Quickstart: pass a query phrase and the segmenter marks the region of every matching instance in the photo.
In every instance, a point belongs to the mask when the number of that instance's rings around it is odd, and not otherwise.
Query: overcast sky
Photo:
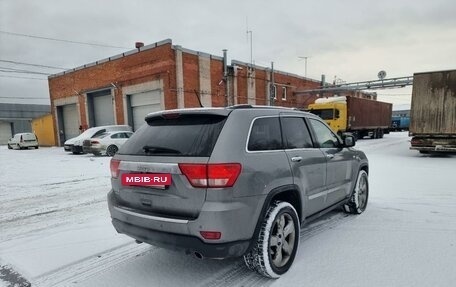
[[[72,68],[133,49],[136,40],[148,44],[171,38],[174,44],[190,49],[222,56],[222,49],[228,49],[228,58],[250,62],[250,46],[246,29],[253,31],[253,59],[256,65],[267,66],[273,61],[275,69],[305,75],[305,63],[298,57],[308,56],[308,76],[319,80],[324,73],[328,82],[336,78],[349,82],[377,79],[377,72],[384,69],[389,77],[409,76],[416,72],[456,69],[456,0],[412,1],[389,0],[377,1],[339,1],[335,0],[319,1],[255,0],[207,1],[163,0],[159,1],[81,0],[0,0],[0,102],[49,103],[49,94],[46,75],[25,72],[56,73],[63,70],[13,64],[5,61],[11,61],[67,68]],[[406,104],[410,102],[411,88],[378,91],[379,95],[392,94],[379,99],[397,104]],[[14,35],[12,33],[123,47],[114,48],[75,44]],[[45,80],[16,78],[18,77],[36,78]],[[18,70],[23,73],[11,73]]]

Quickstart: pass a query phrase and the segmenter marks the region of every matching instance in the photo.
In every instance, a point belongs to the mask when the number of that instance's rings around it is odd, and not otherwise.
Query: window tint
[[[102,129],[98,131],[90,138],[94,138],[106,132],[106,129]]]
[[[270,118],[260,118],[255,120],[252,127],[249,139],[248,146],[248,151],[273,150],[282,149],[282,143],[280,127],[279,118],[277,117],[272,117]]]
[[[337,138],[333,132],[324,124],[318,120],[310,119],[310,122],[316,136],[316,140],[320,148],[329,148],[338,147],[339,143]]]
[[[113,139],[121,138],[121,133],[114,133],[116,134],[112,134],[111,137]]]
[[[126,138],[130,138],[133,134],[132,132],[129,132],[125,133]]]
[[[201,156],[206,157],[210,156],[227,117],[214,115],[180,115],[178,118],[166,119],[159,117],[149,119],[148,122],[139,128],[121,148],[119,154],[158,156]]]
[[[311,109],[310,112],[316,115],[325,120],[332,120],[334,117],[334,110],[332,109]]]
[[[313,146],[310,134],[306,125],[303,118],[297,117],[287,117],[285,118],[281,118],[282,125],[282,129],[286,143],[286,148],[290,149],[299,148],[312,148]]]
[[[107,136],[111,134],[108,133],[104,133],[98,136],[98,138],[101,138],[99,139],[104,138]]]

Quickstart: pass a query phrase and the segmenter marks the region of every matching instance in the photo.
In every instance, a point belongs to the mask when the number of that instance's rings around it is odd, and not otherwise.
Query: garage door
[[[111,125],[115,124],[114,117],[113,107],[113,103],[111,94],[107,95],[99,96],[94,96],[93,99],[94,115],[94,126],[98,126]]]
[[[63,128],[65,140],[75,137],[79,135],[79,124],[77,108],[76,104],[69,104],[71,105],[66,105],[62,106],[63,124]]]
[[[11,126],[10,122],[0,121],[0,144],[7,144],[8,140],[12,137]]]
[[[130,96],[130,104],[131,108],[133,131],[137,130],[144,122],[145,116],[150,113],[162,110],[161,105],[161,90],[153,90],[155,91],[150,91],[142,93],[134,94]]]

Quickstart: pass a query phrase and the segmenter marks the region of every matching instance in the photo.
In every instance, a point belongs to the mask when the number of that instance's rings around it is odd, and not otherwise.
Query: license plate
[[[155,186],[159,187],[171,185],[171,174],[161,174],[141,173],[133,173],[129,174],[122,174],[121,181],[122,181],[122,185],[127,186]]]

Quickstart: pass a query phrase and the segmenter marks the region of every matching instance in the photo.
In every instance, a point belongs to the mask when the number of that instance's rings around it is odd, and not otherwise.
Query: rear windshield
[[[135,132],[129,140],[119,149],[119,154],[134,155],[165,156],[189,156],[206,157],[210,156],[227,117],[215,115],[182,115],[177,118],[169,119],[165,119],[160,117],[149,119],[147,125],[143,125],[139,130]]]

